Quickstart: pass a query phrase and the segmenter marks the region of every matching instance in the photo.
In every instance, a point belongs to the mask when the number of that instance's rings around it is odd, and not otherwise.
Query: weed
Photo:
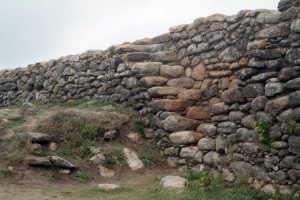
[[[295,133],[297,127],[297,123],[294,121],[290,121],[292,122],[289,122],[287,126],[288,134],[293,135],[291,134]]]
[[[145,136],[144,133],[144,124],[142,120],[134,120],[133,122],[132,129],[133,131],[138,133],[142,135],[143,137]]]
[[[140,157],[141,161],[143,162],[146,167],[150,168],[154,166],[157,162],[157,159],[152,155],[148,153],[142,153]]]
[[[58,155],[71,156],[73,152],[70,148],[62,146],[60,148],[59,146],[57,150],[56,151],[56,152]]]
[[[45,150],[41,151],[43,152],[38,153],[38,155],[43,157],[52,156],[54,155],[54,152],[49,151]]]
[[[12,170],[6,169],[1,169],[0,167],[0,178],[3,178],[4,179],[13,177],[14,173]]]
[[[187,180],[187,181],[191,181],[200,180],[200,179],[204,174],[204,172],[190,171],[188,171],[185,177]],[[205,176],[206,174],[208,172],[205,172]]]
[[[49,182],[54,182],[56,180],[55,176],[52,175],[52,174],[48,172],[49,173],[43,173],[42,176],[46,178]]]
[[[88,158],[92,156],[93,156],[93,154],[90,147],[94,145],[94,142],[87,140],[83,142],[82,141],[80,148],[80,156],[83,158]]]
[[[91,179],[90,175],[86,172],[82,171],[78,171],[74,173],[74,177],[78,182],[82,183],[86,183],[91,180]]]
[[[272,121],[268,120],[260,120],[260,121],[255,123],[254,126],[255,130],[258,132],[259,136],[259,138],[258,138],[261,143],[268,145],[270,145],[272,141],[271,140],[269,133],[269,129],[270,129],[272,125]]]
[[[126,164],[125,155],[124,157],[123,147],[119,145],[115,145],[106,150],[106,152],[104,152],[105,159],[101,164],[106,167],[109,168],[114,168],[116,166],[125,166]]]

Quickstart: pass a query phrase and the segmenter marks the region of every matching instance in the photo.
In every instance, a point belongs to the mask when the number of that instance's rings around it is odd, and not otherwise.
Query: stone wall
[[[196,19],[192,24],[182,25],[170,28],[169,32],[151,39],[144,39],[111,47],[104,51],[88,51],[82,54],[64,57],[46,62],[33,64],[25,68],[0,71],[0,106],[6,106],[20,102],[34,100],[63,102],[73,99],[102,99],[123,103],[139,111],[145,122],[147,137],[157,139],[157,145],[168,158],[169,165],[185,170],[192,168],[199,169],[207,166],[223,174],[226,180],[233,181],[239,177],[251,177],[251,184],[268,191],[277,185],[282,193],[288,193],[300,187],[300,57],[300,20],[298,0],[280,0],[278,7],[279,11],[258,10],[254,11],[240,11],[237,15],[231,16],[217,15]]]

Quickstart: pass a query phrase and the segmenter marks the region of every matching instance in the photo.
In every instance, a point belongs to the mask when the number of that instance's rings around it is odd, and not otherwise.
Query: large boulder
[[[197,125],[198,127],[198,122],[195,120],[183,117],[179,115],[172,115],[170,116],[169,116],[164,120],[161,123],[163,128],[168,131],[176,131],[191,130],[196,129]]]
[[[132,66],[131,70],[134,72],[144,74],[152,74],[159,75],[160,71],[160,67],[162,66],[162,63],[158,62],[146,62],[142,63],[136,63],[136,64]]]
[[[148,87],[159,86],[166,84],[168,80],[167,78],[159,76],[152,76],[148,77],[145,77],[141,79],[142,84]]]
[[[189,118],[199,120],[207,120],[211,118],[210,110],[209,107],[192,107],[190,108],[189,108],[186,116]]]
[[[199,140],[200,139],[204,137],[205,136],[201,133],[192,131],[182,131],[180,132],[175,132],[170,134],[169,137],[170,141],[174,144],[180,145],[193,144],[198,142]]]
[[[235,176],[239,178],[246,178],[251,177],[253,172],[252,167],[253,166],[249,163],[240,161],[235,161],[230,164],[230,168],[231,168]]]
[[[151,97],[159,97],[171,95],[175,96],[182,92],[183,90],[184,92],[184,89],[180,87],[162,87],[156,86],[158,87],[153,87],[148,89],[148,93],[150,96]]]
[[[176,78],[180,77],[184,75],[184,68],[181,66],[176,65],[176,66],[163,65],[161,68],[161,76],[167,77]]]
[[[185,110],[185,109],[193,104],[193,102],[185,100],[177,100],[163,99],[161,100],[154,100],[152,103],[152,109],[154,112],[163,111],[163,110],[168,111],[181,111]]]

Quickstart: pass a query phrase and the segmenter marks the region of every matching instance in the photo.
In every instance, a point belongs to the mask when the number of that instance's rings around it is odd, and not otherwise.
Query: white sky
[[[278,0],[1,0],[0,15],[0,69],[7,68],[13,68],[23,66],[40,61],[44,61],[66,55],[79,53],[91,49],[105,49],[109,46],[127,41],[131,42],[146,37],[153,37],[167,32],[169,27],[180,24],[193,22],[194,19],[218,13],[230,15],[235,14],[240,10],[247,9],[256,9],[263,8],[276,10],[277,6]]]

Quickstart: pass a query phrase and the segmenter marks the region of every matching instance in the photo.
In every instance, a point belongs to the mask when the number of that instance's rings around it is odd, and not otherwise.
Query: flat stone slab
[[[136,171],[140,170],[144,168],[144,166],[143,162],[139,159],[138,155],[134,151],[127,148],[124,148],[123,150],[127,160],[127,162],[130,168],[134,171]]]
[[[51,158],[45,157],[29,156],[25,158],[25,160],[29,166],[34,166],[49,167],[53,167],[53,165],[50,159]]]
[[[118,185],[114,184],[99,184],[98,187],[100,190],[107,191],[111,191],[120,189],[122,188]]]
[[[68,161],[60,157],[56,156],[53,156],[49,157],[49,158],[54,166],[63,168],[72,169],[76,168],[77,167]]]
[[[184,188],[185,184],[187,181],[186,179],[179,176],[165,176],[165,177],[161,179],[161,184],[163,187],[164,188]]]
[[[42,133],[31,132],[27,132],[25,133],[20,133],[19,136],[22,137],[28,138],[30,139],[32,143],[45,143],[49,142],[51,138],[48,134]]]

